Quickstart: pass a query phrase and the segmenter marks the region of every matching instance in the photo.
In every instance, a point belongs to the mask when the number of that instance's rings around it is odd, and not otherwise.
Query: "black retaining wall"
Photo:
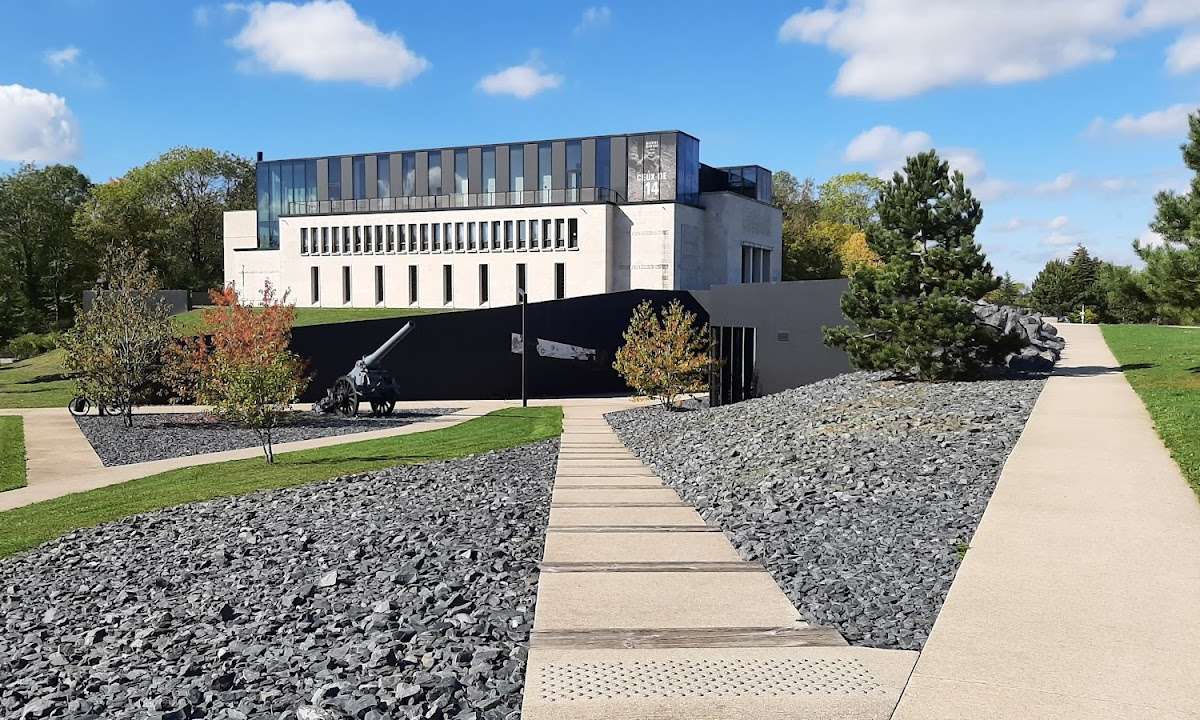
[[[312,380],[301,400],[307,402],[318,400],[337,377],[348,372],[359,357],[374,350],[409,320],[415,329],[383,362],[403,388],[403,400],[511,399],[520,397],[520,356],[511,351],[511,334],[521,332],[521,310],[518,305],[498,308],[301,327],[293,329],[292,349],[308,361]],[[528,304],[527,321],[530,338],[540,338],[598,350],[597,362],[545,358],[531,351],[528,372],[530,397],[547,397],[626,394],[630,392],[611,365],[634,307],[647,298],[662,306],[677,298],[703,322],[708,322],[708,312],[686,291],[635,290],[623,292]]]

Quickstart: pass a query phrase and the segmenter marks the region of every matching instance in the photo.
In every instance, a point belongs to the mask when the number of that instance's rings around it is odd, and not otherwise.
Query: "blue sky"
[[[246,155],[260,149],[273,158],[668,128],[680,128],[700,137],[702,160],[711,164],[757,163],[819,180],[850,169],[887,174],[910,152],[934,145],[961,168],[985,204],[979,237],[997,269],[1029,281],[1047,258],[1068,253],[1080,241],[1105,258],[1131,263],[1130,241],[1146,234],[1156,189],[1184,187],[1189,179],[1179,155],[1187,111],[1200,105],[1200,1],[1180,0],[850,0],[839,2],[420,3],[373,1],[250,4],[46,0],[8,4],[0,31],[0,170],[20,160],[73,162],[95,180],[106,181],[176,145],[210,146]]]

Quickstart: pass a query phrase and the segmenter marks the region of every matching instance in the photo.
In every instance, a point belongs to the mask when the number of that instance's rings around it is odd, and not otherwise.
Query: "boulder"
[[[1036,371],[1048,371],[1059,360],[1066,341],[1059,337],[1056,328],[1045,321],[1040,314],[1009,306],[994,304],[981,300],[970,303],[978,322],[994,336],[1003,350],[1001,357],[997,358],[999,364],[1015,370]]]

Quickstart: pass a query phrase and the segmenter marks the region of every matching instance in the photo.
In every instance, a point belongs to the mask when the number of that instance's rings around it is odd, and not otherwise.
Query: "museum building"
[[[699,139],[680,130],[301,159],[263,161],[260,153],[256,168],[257,209],[224,213],[224,279],[254,297],[268,280],[301,307],[382,307],[477,308],[515,304],[523,289],[531,302],[636,289],[699,290],[726,284],[779,281],[781,272],[781,213],[771,205],[771,172],[759,166],[712,167],[699,162]]]

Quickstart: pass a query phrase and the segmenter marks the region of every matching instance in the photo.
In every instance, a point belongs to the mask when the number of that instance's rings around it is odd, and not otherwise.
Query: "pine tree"
[[[1185,164],[1194,174],[1187,192],[1163,191],[1156,195],[1157,214],[1150,227],[1161,236],[1163,243],[1154,246],[1144,245],[1135,240],[1134,249],[1145,263],[1145,289],[1151,300],[1160,305],[1161,314],[1170,318],[1200,317],[1200,113],[1189,115],[1189,139],[1181,148]]]
[[[897,172],[882,191],[879,204],[880,225],[868,231],[868,245],[883,260],[880,267],[864,267],[855,274],[840,306],[853,325],[825,329],[826,344],[846,350],[857,367],[870,370],[890,370],[901,376],[929,380],[942,380],[971,375],[993,351],[992,343],[976,324],[973,310],[961,300],[978,300],[1000,284],[973,236],[982,218],[982,207],[965,186],[962,174],[951,169],[933,150],[908,158],[903,172]]]

